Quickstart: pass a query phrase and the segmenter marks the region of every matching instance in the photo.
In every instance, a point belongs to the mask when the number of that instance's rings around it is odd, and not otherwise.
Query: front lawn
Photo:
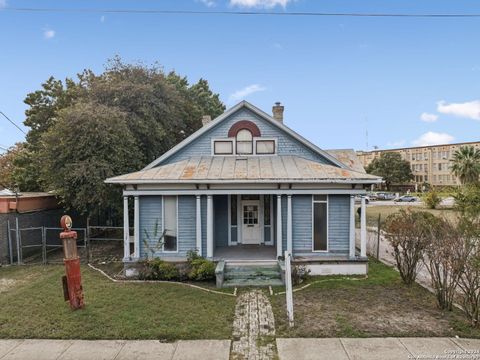
[[[86,306],[85,310],[71,311],[63,299],[61,277],[64,273],[63,265],[29,266],[0,268],[0,338],[117,339],[157,339],[171,341],[178,339],[228,339],[231,335],[235,301],[234,297],[208,293],[204,291],[180,285],[160,283],[156,284],[148,283],[113,283],[97,272],[85,266],[82,267],[82,272]]]
[[[404,286],[397,272],[393,269],[372,259],[369,263],[369,279],[350,280],[340,277],[330,277],[331,281],[318,282],[303,290],[294,293],[295,328],[289,328],[286,317],[285,304],[285,295],[276,295],[271,297],[277,328],[277,336],[282,337],[379,337],[396,336],[400,337],[453,336],[480,338],[480,331],[471,329],[461,311],[457,309],[444,313],[437,308],[434,296],[425,289],[416,284],[411,287]],[[325,277],[313,277],[309,281],[325,280]]]

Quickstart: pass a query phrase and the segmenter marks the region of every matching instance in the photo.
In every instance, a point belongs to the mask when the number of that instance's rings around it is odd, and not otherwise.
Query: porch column
[[[196,246],[198,253],[198,255],[202,256],[202,237],[201,210],[201,197],[200,195],[196,195]]]
[[[128,197],[124,196],[123,218],[124,222],[123,226],[124,226],[124,261],[129,260],[130,256],[130,242],[129,221],[129,216],[128,201]]]
[[[277,257],[281,257],[282,255],[282,204],[281,195],[277,195],[277,219],[276,223],[277,229]]]
[[[350,199],[350,215],[349,236],[349,257],[354,259],[355,255],[355,245],[356,247],[355,238],[355,196],[351,194]]]
[[[361,224],[361,244],[360,249],[361,247],[360,256],[362,257],[366,257],[366,243],[367,239],[366,218],[366,201],[365,196],[362,196],[361,199],[361,220],[360,218]]]
[[[207,258],[212,258],[213,256],[214,249],[213,236],[213,202],[212,195],[208,195],[207,198]]]
[[[292,196],[288,194],[287,199],[287,250],[291,255],[292,253],[292,203]]]
[[[140,217],[139,200],[139,196],[134,196],[134,258],[138,259],[139,257],[140,259]]]

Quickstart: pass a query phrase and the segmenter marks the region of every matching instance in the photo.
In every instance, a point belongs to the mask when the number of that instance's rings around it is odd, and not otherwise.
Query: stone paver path
[[[243,293],[238,297],[235,310],[235,317],[233,327],[233,338],[231,355],[231,359],[236,360],[244,359],[253,360],[273,359],[276,355],[275,340],[275,328],[274,317],[271,305],[268,299],[265,295],[262,290],[255,289],[250,291]]]

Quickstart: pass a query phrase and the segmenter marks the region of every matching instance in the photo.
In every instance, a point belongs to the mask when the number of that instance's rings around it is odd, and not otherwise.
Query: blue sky
[[[174,69],[194,82],[201,77],[206,78],[228,107],[245,98],[269,113],[275,100],[285,104],[285,123],[322,148],[346,148],[365,149],[367,127],[369,150],[374,146],[386,148],[449,142],[480,141],[480,18],[447,19],[429,18],[383,18],[175,15],[88,13],[44,13],[14,12],[7,9],[21,7],[210,10],[249,10],[289,12],[480,13],[480,1],[406,0],[295,0],[136,0],[90,0],[80,1],[0,0],[0,110],[19,124],[23,122],[25,107],[23,100],[28,92],[36,90],[50,75],[60,78],[72,77],[86,67],[100,73],[108,58],[119,55],[126,61],[159,62],[168,70]],[[7,147],[23,139],[23,134],[0,117],[0,146]]]

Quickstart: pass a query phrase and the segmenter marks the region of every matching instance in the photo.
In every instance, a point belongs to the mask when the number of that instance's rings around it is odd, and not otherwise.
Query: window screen
[[[253,138],[252,134],[249,130],[245,129],[241,129],[237,134],[236,139],[236,150],[237,154],[252,154],[253,152]]]
[[[164,243],[164,251],[177,251],[177,200],[176,196],[164,196],[164,228],[165,232]]]
[[[327,238],[327,215],[328,203],[325,201],[314,201],[313,204],[313,251],[326,251],[328,239]]]
[[[273,140],[257,140],[256,143],[256,154],[274,154],[275,152],[275,141]]]
[[[215,141],[214,142],[214,154],[217,155],[229,155],[233,154],[233,142],[231,141],[223,141],[217,140]]]

